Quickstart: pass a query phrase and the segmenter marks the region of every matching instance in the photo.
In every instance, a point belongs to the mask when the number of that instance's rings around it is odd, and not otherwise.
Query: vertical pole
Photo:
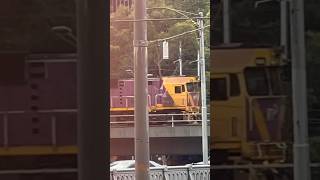
[[[287,12],[287,0],[281,0],[280,4],[281,8],[281,19],[281,38],[280,36],[281,41],[280,44],[283,49],[282,58],[282,60],[287,60],[288,56],[288,51],[287,28],[287,17],[288,19]]]
[[[79,180],[83,180],[104,179],[108,177],[108,170],[106,167],[109,152],[107,148],[109,138],[107,131],[109,123],[107,120],[108,116],[109,91],[108,86],[108,61],[107,52],[109,47],[107,47],[109,31],[108,23],[109,19],[107,13],[109,12],[108,5],[109,2],[104,0],[77,0],[78,57],[77,69],[78,77],[78,125],[78,145],[79,149],[78,158]]]
[[[223,42],[226,44],[230,43],[230,0],[223,0]]]
[[[149,161],[150,157],[149,152],[149,128],[148,109],[147,98],[148,100],[147,79],[147,26],[146,21],[136,21],[134,24],[134,95],[135,99],[134,104],[135,128],[135,180],[149,180]],[[146,19],[146,0],[139,0],[134,2],[134,19],[137,20]]]
[[[306,77],[306,70],[305,51],[304,10],[304,0],[291,0],[291,34],[292,72],[293,108],[294,142],[294,180],[310,180],[310,166],[309,153],[308,132],[307,109],[307,104]]]
[[[200,76],[200,71],[201,73],[200,66],[200,60],[199,55],[199,51],[198,49],[197,56],[197,74],[199,78]]]
[[[203,13],[201,12],[199,13],[200,17],[199,23],[200,31],[199,29],[200,37],[200,51],[199,56],[200,60],[201,72],[201,96],[202,104],[201,102],[202,116],[202,142],[203,160],[204,164],[208,164],[208,145],[207,126],[207,112],[206,93],[206,79],[205,74],[206,72],[205,67],[205,63],[204,44],[204,32],[203,17]]]
[[[179,66],[180,70],[179,73],[180,71],[180,76],[182,76],[182,50],[181,41],[179,41]]]

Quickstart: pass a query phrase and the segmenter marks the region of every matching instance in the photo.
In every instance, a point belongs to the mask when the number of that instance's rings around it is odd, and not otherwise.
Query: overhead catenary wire
[[[135,19],[137,20],[131,19],[120,19],[110,20],[110,23],[123,22],[134,22],[149,21],[170,21],[185,20],[200,19],[200,18],[205,19],[210,19],[210,17],[191,17],[189,18],[155,18],[139,19]]]
[[[192,18],[185,14],[197,15],[196,16],[199,14],[194,13],[181,10],[171,8],[167,7],[153,7],[151,8],[147,8],[147,10],[159,9],[173,11],[178,14],[183,16],[183,17],[187,18],[195,25],[197,25],[197,22],[195,22]],[[197,19],[198,21],[199,17],[197,17]]]
[[[199,28],[192,30],[188,31],[175,35],[174,35],[170,37],[160,39],[149,41],[148,40],[149,45],[153,43],[161,42],[163,41],[167,41],[177,38],[181,36],[183,36],[187,34],[189,34],[195,32],[199,30],[201,30],[201,28]],[[210,25],[207,25],[202,28],[205,28],[210,27]]]
[[[152,7],[150,8],[145,8],[148,10],[158,9],[163,10],[168,10],[173,11],[177,13],[186,17],[189,17],[184,14],[186,14],[199,15],[196,13],[190,12],[182,10],[180,10],[168,7]]]

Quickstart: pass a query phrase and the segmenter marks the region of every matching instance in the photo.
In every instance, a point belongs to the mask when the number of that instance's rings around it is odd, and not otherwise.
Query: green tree
[[[111,22],[110,27],[110,60],[111,58],[110,65],[110,71],[111,79],[118,78],[126,77],[130,74],[125,70],[133,70],[133,24],[131,23],[123,22],[119,23],[115,23]],[[111,21],[114,19],[132,19],[133,15],[131,10],[126,7],[120,7],[115,13],[111,14]]]
[[[178,59],[179,55],[179,41],[182,41],[182,58],[184,61],[183,70],[185,75],[196,75],[196,64],[191,64],[188,62],[195,60],[197,56],[198,43],[197,39],[198,35],[196,32],[170,40],[169,39],[170,60],[162,60],[162,42],[150,44],[148,48],[148,60],[149,72],[155,76],[161,76],[174,75],[178,73],[177,71],[178,65],[173,63],[173,61]],[[133,35],[133,23],[126,22],[122,23],[117,22],[115,23],[111,23],[110,31],[111,43],[111,60],[112,62],[110,67],[112,79],[113,78],[133,77],[129,74],[124,70],[133,69],[133,49],[132,45]],[[190,20],[176,21],[168,20],[170,21],[149,21],[147,25],[148,27],[148,40],[150,41],[170,37],[196,28]],[[178,17],[183,17],[175,12],[164,9],[153,9],[148,11],[148,18],[152,18],[156,19]],[[132,9],[128,9],[127,7],[121,7],[115,13],[111,15],[111,20],[118,19],[133,19]],[[148,2],[148,7],[165,7],[177,9],[183,6],[176,6],[176,4],[169,3],[165,4],[164,1],[158,1],[152,0]],[[209,7],[208,4],[209,1],[205,1],[206,3],[199,3],[203,5],[202,9],[205,9],[205,14],[210,15]],[[199,8],[195,8],[194,4],[189,4],[190,7],[182,10],[191,10],[195,13],[197,13]],[[206,45],[209,46],[209,27],[206,30]],[[206,57],[209,58],[209,47],[206,50]]]

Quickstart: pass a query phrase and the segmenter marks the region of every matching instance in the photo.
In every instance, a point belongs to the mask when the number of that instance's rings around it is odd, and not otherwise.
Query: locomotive
[[[200,85],[199,81],[197,77],[191,76],[165,76],[167,77],[155,78],[148,78],[148,109],[150,114],[176,114],[182,116],[175,116],[175,119],[185,120],[188,119],[197,119],[199,116]],[[120,80],[113,80],[111,84],[110,91],[110,107],[111,117],[112,121],[128,120],[132,120],[133,116],[123,116],[124,115],[133,115],[134,105],[134,79],[122,79]],[[150,123],[154,121],[158,121],[165,120],[165,117],[157,116],[151,116]],[[121,114],[122,116],[116,116]]]
[[[286,79],[286,63],[281,61],[279,54],[275,49],[268,47],[256,47],[252,48],[244,47],[215,47],[212,51],[210,83],[211,87],[210,106],[213,113],[211,121],[211,151],[215,164],[243,162],[283,162],[288,160],[288,147],[291,143],[290,130],[291,126],[289,122],[290,116],[290,102],[288,98],[288,92],[289,83]]]

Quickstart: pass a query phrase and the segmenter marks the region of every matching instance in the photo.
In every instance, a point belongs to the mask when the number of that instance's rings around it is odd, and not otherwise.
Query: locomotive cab
[[[155,78],[148,78],[148,105],[150,114],[157,114],[150,118],[150,121],[167,121],[168,119],[181,120],[189,120],[199,116],[199,104],[200,94],[199,80],[193,76],[165,76],[167,77]],[[134,79],[121,79],[113,81],[113,85],[110,90],[110,109],[113,121],[127,121],[130,117],[133,122],[134,100]]]
[[[270,160],[271,161],[281,161],[285,159],[286,155],[286,146],[287,144],[284,130],[286,125],[286,119],[287,85],[281,78],[282,70],[282,64],[272,48],[241,48],[239,49],[216,49],[212,52],[213,58],[211,62],[211,77],[210,81],[211,91],[211,112],[213,112],[211,123],[211,135],[212,139],[211,150],[217,154],[222,153],[224,157],[223,161],[235,158],[242,158],[260,161]]]
[[[199,112],[199,98],[200,86],[199,80],[195,77],[191,76],[189,77],[185,76],[187,77],[164,77],[162,78],[163,82],[163,92],[161,95],[161,100],[162,98],[161,104],[157,105],[160,106],[168,108],[172,107],[173,108],[179,109],[185,112]]]

